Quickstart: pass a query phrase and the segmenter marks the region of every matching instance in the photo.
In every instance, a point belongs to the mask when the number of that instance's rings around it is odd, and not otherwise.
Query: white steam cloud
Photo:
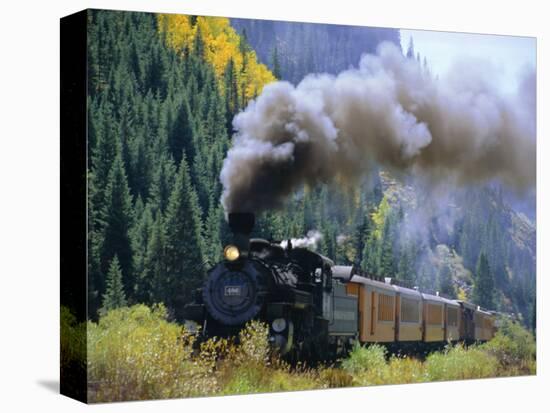
[[[292,238],[290,241],[293,247],[303,247],[315,250],[317,249],[318,244],[322,239],[322,235],[319,231],[315,230],[311,230],[307,232],[307,236],[302,238]],[[288,240],[284,240],[279,244],[284,248],[288,248]]]
[[[256,212],[281,206],[290,194],[304,184],[330,183],[336,181],[352,182],[378,165],[397,173],[418,173],[435,182],[443,180],[461,184],[496,179],[519,191],[533,187],[535,182],[535,74],[529,73],[514,96],[504,95],[491,85],[491,72],[480,66],[457,65],[445,79],[435,79],[416,60],[405,58],[397,47],[387,43],[380,46],[377,55],[364,55],[357,69],[350,69],[335,76],[324,74],[308,76],[296,87],[286,82],[276,82],[266,86],[261,95],[233,120],[236,131],[232,147],[227,154],[220,176],[223,187],[222,202],[226,212]]]

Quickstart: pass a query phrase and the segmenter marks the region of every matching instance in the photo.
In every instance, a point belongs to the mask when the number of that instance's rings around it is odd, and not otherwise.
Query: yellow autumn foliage
[[[374,224],[373,234],[376,239],[381,239],[383,235],[384,227],[386,219],[389,214],[391,208],[390,207],[387,197],[384,195],[383,199],[378,207],[371,215],[372,220]]]
[[[240,44],[241,40],[239,35],[230,24],[229,19],[224,17],[218,17],[198,16],[193,24],[191,16],[174,14],[158,14],[159,31],[165,32],[167,43],[176,50],[192,49],[193,43],[199,29],[204,42],[205,59],[213,66],[220,88],[224,93],[224,85],[223,76],[230,59],[233,59],[238,88],[239,97],[244,97],[245,102],[256,97],[262,90],[265,85],[276,80],[274,76],[266,66],[258,61],[256,54],[251,48],[241,49]]]

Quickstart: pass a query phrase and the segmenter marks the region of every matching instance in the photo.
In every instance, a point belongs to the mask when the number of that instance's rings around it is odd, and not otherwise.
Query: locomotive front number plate
[[[224,296],[240,296],[241,294],[241,287],[239,286],[225,286]]]

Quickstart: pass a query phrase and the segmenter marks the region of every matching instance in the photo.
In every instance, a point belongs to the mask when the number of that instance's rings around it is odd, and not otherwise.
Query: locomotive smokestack
[[[241,251],[248,253],[250,240],[250,234],[252,231],[255,224],[255,216],[253,213],[239,212],[233,212],[228,214],[228,224],[230,228],[233,233],[234,239],[234,243],[239,249]]]

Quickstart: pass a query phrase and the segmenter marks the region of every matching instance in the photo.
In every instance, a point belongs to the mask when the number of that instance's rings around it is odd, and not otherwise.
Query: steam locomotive
[[[327,360],[345,353],[355,342],[366,343],[373,342],[403,345],[407,343],[443,343],[461,340],[468,342],[489,340],[495,333],[495,314],[464,301],[449,299],[392,284],[389,280],[366,273],[354,266],[339,266],[327,257],[302,247],[293,247],[290,241],[285,247],[263,239],[249,239],[256,219],[251,213],[229,213],[228,222],[234,236],[233,243],[224,248],[224,260],[210,269],[202,288],[198,290],[194,302],[185,307],[186,328],[192,331],[200,330],[202,337],[221,336],[236,336],[248,320],[259,319],[269,324],[269,339],[274,348],[290,359],[301,359],[311,361]]]

